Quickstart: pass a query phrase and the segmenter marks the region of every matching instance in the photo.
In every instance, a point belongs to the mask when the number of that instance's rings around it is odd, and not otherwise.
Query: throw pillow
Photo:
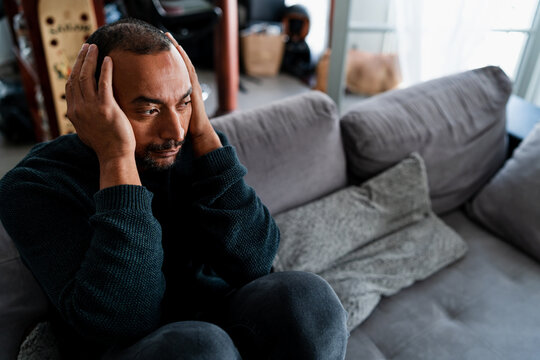
[[[57,360],[61,359],[60,352],[57,339],[52,329],[52,325],[48,322],[40,322],[33,329],[21,345],[17,360],[41,360],[45,359],[50,360]]]
[[[464,255],[467,248],[463,240],[431,211],[424,162],[418,154],[413,154],[397,165],[359,186],[351,186],[314,202],[278,215],[275,219],[281,231],[281,241],[274,267],[277,271],[298,270],[314,272],[326,279],[336,292],[349,314],[348,325],[350,331],[368,317],[383,295],[391,295],[418,280],[425,278]]]
[[[420,153],[425,160],[433,209],[439,214],[449,211],[463,204],[486,184],[504,163],[506,152],[505,140],[506,134],[506,104],[511,92],[511,82],[500,68],[491,66],[428,81],[408,88],[391,91],[360,102],[343,116],[341,123],[344,144],[350,172],[358,181],[364,181],[396,164],[413,151]]]
[[[503,238],[516,245],[540,261],[540,147],[540,125],[539,123],[514,152],[513,157],[506,162],[504,166],[491,181],[473,200],[468,208],[468,213],[485,226]]]
[[[280,247],[274,266],[277,271],[283,269],[315,272],[319,272],[327,268],[336,259],[367,243],[422,219],[430,210],[430,204],[427,195],[427,179],[418,175],[425,173],[424,164],[419,155],[415,154],[394,168],[381,174],[360,186],[353,186],[345,188],[319,200],[275,216],[281,234]]]

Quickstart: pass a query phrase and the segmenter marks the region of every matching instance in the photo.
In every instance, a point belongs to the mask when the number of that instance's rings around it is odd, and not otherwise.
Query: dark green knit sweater
[[[228,291],[269,273],[279,242],[279,231],[267,209],[243,180],[246,170],[238,161],[235,151],[220,133],[224,147],[195,160],[189,138],[184,146],[179,160],[171,170],[157,173],[140,174],[143,186],[121,185],[99,191],[99,164],[95,153],[75,135],[63,136],[54,141],[38,145],[11,171],[0,181],[0,219],[16,244],[24,261],[37,279],[67,327],[75,329],[85,340],[106,344],[137,339],[167,322],[197,318],[198,314],[213,310]]]

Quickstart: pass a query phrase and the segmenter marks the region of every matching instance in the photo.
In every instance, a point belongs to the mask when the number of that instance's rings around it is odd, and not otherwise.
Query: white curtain
[[[491,20],[489,16],[490,0],[393,0],[393,12],[395,17],[398,51],[403,79],[403,85],[407,86],[415,83],[469,69],[470,60],[474,58],[477,51],[481,51],[479,46],[485,39],[490,29]]]

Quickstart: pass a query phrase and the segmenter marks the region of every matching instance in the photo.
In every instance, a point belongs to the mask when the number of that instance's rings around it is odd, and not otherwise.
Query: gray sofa
[[[536,127],[533,139],[527,139],[507,162],[506,106],[512,83],[498,67],[486,67],[375,96],[361,102],[340,119],[332,101],[326,95],[314,92],[274,104],[262,109],[230,115],[215,120],[216,127],[225,132],[238,148],[241,159],[248,169],[247,179],[278,219],[283,212],[325,197],[349,184],[359,184],[397,163],[412,152],[418,152],[425,161],[433,210],[467,243],[468,251],[463,258],[391,296],[384,297],[366,320],[351,331],[346,359],[537,359],[540,355],[540,258],[538,248],[523,243],[540,244],[540,128]],[[503,189],[502,174],[519,184]],[[498,199],[493,189],[500,194],[506,194],[509,199]]]
[[[335,252],[354,226],[348,250],[362,252],[362,267],[370,260],[365,250],[390,238],[394,247],[390,256],[374,252],[382,260],[368,266],[371,275],[367,278],[361,269],[355,274],[340,272],[336,278],[328,272],[332,285],[346,284],[345,289],[335,290],[340,295],[348,291],[347,284],[354,284],[356,291],[364,291],[356,300],[355,318],[347,350],[347,359],[534,359],[540,354],[540,246],[540,126],[508,158],[505,124],[505,106],[511,91],[511,83],[499,68],[488,67],[435,80],[405,89],[393,91],[362,101],[340,119],[332,99],[320,92],[311,92],[254,110],[230,114],[213,120],[213,126],[227,134],[248,171],[246,180],[256,191],[284,229],[276,270],[284,269],[296,260],[295,267],[305,269],[303,254],[313,252],[314,259],[328,259],[331,254],[349,264],[359,260]],[[46,319],[46,302],[34,280],[22,264],[8,236],[0,232],[0,286],[5,289],[0,296],[0,346],[3,350],[2,359],[16,358],[18,346],[36,323]],[[292,253],[298,231],[289,219],[297,219],[312,228],[328,223],[332,228],[319,242],[314,252],[306,238],[286,265],[283,259]],[[346,206],[349,187],[358,192],[360,212],[342,211],[342,220],[334,223],[330,221],[336,211],[329,211],[327,206]],[[408,173],[395,170],[404,160],[417,165],[419,180],[407,180]],[[435,226],[406,239],[407,229],[430,220]],[[414,241],[415,235],[424,238],[423,253],[407,246],[399,247],[400,241]],[[400,268],[401,250],[417,256],[407,258],[407,268]],[[452,240],[451,247],[435,247],[428,247],[443,238]],[[323,210],[322,219],[306,219],[306,214]],[[416,201],[416,191],[426,190],[426,201]],[[25,351],[30,354],[37,346],[27,339]],[[354,239],[369,233],[371,238],[356,245]],[[389,188],[383,207],[379,194]],[[327,268],[336,269],[338,263],[329,261]],[[417,272],[417,268],[430,265],[429,271]],[[371,305],[362,307],[364,295]],[[440,257],[439,251],[446,251],[447,257]],[[372,265],[385,264],[382,269]]]

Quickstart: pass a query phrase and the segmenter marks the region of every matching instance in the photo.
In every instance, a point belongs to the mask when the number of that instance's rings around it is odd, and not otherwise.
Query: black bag
[[[300,5],[294,5],[286,9],[282,20],[284,32],[289,38],[285,46],[285,51],[282,66],[282,70],[295,76],[301,78],[307,78],[313,73],[314,69],[311,59],[311,53],[308,45],[305,40],[308,33],[310,24],[309,15],[306,9]]]
[[[15,143],[22,143],[35,142],[35,137],[32,119],[21,83],[18,81],[12,81],[0,80],[0,131],[8,141]]]

